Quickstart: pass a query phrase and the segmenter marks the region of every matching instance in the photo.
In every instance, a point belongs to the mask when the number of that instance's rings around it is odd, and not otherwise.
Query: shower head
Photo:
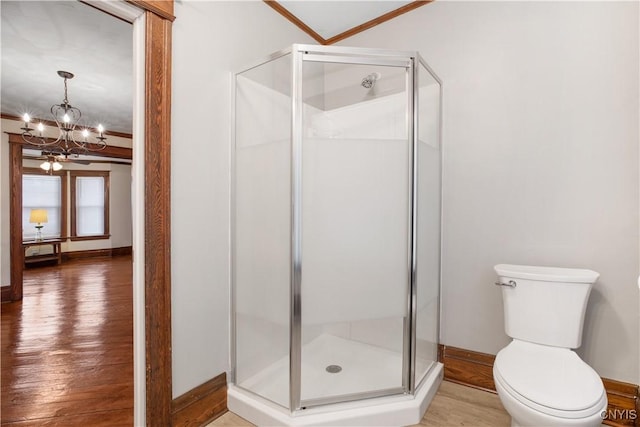
[[[374,86],[376,81],[381,77],[381,74],[377,72],[373,72],[362,79],[361,85],[365,88],[368,89],[372,88]]]

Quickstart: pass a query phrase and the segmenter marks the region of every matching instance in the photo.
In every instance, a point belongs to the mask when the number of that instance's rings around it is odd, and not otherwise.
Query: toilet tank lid
[[[548,267],[520,265],[504,264],[499,264],[493,267],[497,274],[502,277],[516,278],[534,280],[556,282],[585,283],[595,283],[600,274],[591,270],[583,269]]]

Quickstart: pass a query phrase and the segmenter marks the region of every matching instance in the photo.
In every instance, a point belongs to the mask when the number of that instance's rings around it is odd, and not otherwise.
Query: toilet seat
[[[561,418],[585,418],[601,410],[607,397],[601,379],[593,369],[580,359],[578,355],[569,349],[546,346],[517,340],[513,340],[510,344],[499,352],[494,363],[494,377],[510,395],[524,405],[542,413]]]

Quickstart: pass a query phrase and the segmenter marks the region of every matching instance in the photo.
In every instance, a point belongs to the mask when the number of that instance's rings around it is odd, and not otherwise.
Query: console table
[[[61,245],[62,241],[61,239],[45,239],[38,241],[27,241],[23,242],[24,257],[24,261],[25,265],[42,261],[55,260],[57,261],[57,265],[61,263],[62,259]],[[34,255],[32,256],[27,256],[26,253],[28,248],[37,246],[50,246],[54,249],[52,253]]]

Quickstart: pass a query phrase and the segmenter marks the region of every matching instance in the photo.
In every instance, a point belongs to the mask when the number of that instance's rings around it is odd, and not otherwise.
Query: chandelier
[[[56,139],[44,137],[45,126],[41,121],[37,124],[36,129],[29,127],[32,118],[26,113],[22,116],[24,123],[22,137],[25,142],[33,146],[46,148],[47,152],[65,157],[104,150],[106,146],[106,139],[103,126],[99,124],[97,128],[97,136],[93,135],[86,126],[80,126],[81,111],[69,103],[67,92],[67,80],[72,79],[75,75],[66,71],[57,71],[58,75],[64,79],[64,98],[61,104],[54,104],[50,111],[60,132]]]

